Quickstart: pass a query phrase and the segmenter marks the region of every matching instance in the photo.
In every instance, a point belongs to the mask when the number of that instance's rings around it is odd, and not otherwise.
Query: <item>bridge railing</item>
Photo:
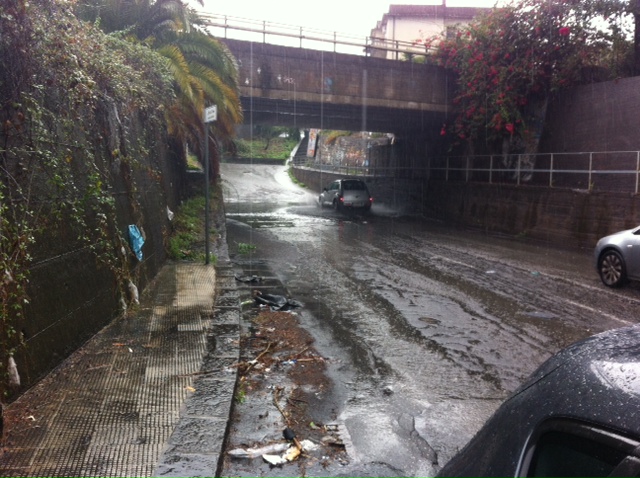
[[[507,183],[519,185],[523,184],[574,189],[590,191],[617,191],[638,194],[640,190],[640,151],[614,151],[610,152],[582,152],[535,154],[489,155],[447,157],[433,162],[430,168],[430,176],[435,179],[442,179],[447,181],[482,182],[493,184]]]
[[[424,46],[410,42],[384,39],[371,37],[363,37],[278,23],[224,15],[200,13],[201,17],[212,34],[220,38],[231,38],[241,40],[252,41],[321,50],[328,50],[334,52],[379,57],[390,59],[404,59],[408,57],[425,56]]]

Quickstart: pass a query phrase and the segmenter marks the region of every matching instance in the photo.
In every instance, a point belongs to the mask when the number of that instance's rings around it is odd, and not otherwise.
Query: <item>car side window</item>
[[[608,476],[627,455],[619,450],[598,443],[592,440],[568,433],[558,432],[548,432],[540,437],[529,471],[527,476],[538,477],[577,476],[597,476],[601,477]]]
[[[331,184],[329,189],[332,190],[337,190],[339,188],[339,184],[338,182],[335,182],[331,183]]]
[[[640,460],[638,454],[640,447],[640,441],[606,430],[597,428],[589,424],[567,419],[556,419],[545,422],[532,436],[527,446],[518,476],[540,477],[567,476],[637,476],[640,472]]]

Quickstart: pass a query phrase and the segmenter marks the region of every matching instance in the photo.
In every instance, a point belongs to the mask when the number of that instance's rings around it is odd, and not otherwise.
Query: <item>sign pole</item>
[[[209,144],[208,146],[209,134],[209,123],[213,121],[217,120],[217,106],[215,105],[205,109],[203,118],[204,128],[204,165],[205,187],[205,263],[207,266],[210,262],[210,246],[209,242],[210,230],[210,194],[209,189],[210,177]]]
[[[204,147],[204,162],[205,190],[205,260],[205,264],[208,265],[210,261],[209,233],[210,229],[209,216],[209,198],[210,194],[209,189],[209,168],[210,170],[209,161],[208,142],[209,124],[204,122],[204,138],[205,142]]]

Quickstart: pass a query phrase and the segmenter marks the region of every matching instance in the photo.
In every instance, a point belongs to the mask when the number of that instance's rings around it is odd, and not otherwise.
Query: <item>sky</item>
[[[389,4],[434,5],[442,5],[442,0],[420,1],[358,0],[324,0],[316,2],[293,0],[204,0],[204,9],[194,4],[198,10],[202,9],[204,12],[248,19],[264,21],[345,34],[352,36],[367,37],[376,24],[389,10]],[[497,0],[447,0],[447,7],[493,7]]]

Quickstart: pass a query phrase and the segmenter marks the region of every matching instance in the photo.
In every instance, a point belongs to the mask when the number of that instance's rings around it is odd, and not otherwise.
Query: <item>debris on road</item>
[[[249,283],[254,283],[261,282],[264,278],[256,275],[246,276],[241,276],[235,275],[235,279],[240,282]]]
[[[254,459],[266,455],[284,452],[290,447],[291,444],[284,442],[266,445],[261,447],[247,448],[249,449],[239,448],[233,449],[227,452],[228,455],[234,458],[241,459]]]
[[[269,306],[271,310],[278,311],[285,311],[290,310],[293,308],[297,308],[303,305],[299,302],[285,297],[280,295],[266,294],[256,290],[253,295],[255,302],[261,305]]]
[[[270,473],[269,469],[282,468],[278,473],[285,473],[289,476],[304,476],[310,467],[322,467],[333,461],[342,464],[349,462],[347,451],[337,425],[325,424],[336,417],[317,413],[325,395],[332,385],[325,373],[328,360],[319,355],[313,346],[313,338],[298,324],[298,317],[295,313],[273,310],[256,299],[257,307],[251,320],[250,332],[241,338],[243,354],[241,361],[237,364],[242,401],[236,402],[234,414],[240,421],[231,425],[231,432],[225,467],[226,471],[223,476],[254,476]],[[253,297],[269,298],[282,297],[264,293]],[[298,471],[290,470],[290,466],[298,466]],[[279,442],[277,434],[282,434]],[[255,458],[262,458],[259,463]]]

